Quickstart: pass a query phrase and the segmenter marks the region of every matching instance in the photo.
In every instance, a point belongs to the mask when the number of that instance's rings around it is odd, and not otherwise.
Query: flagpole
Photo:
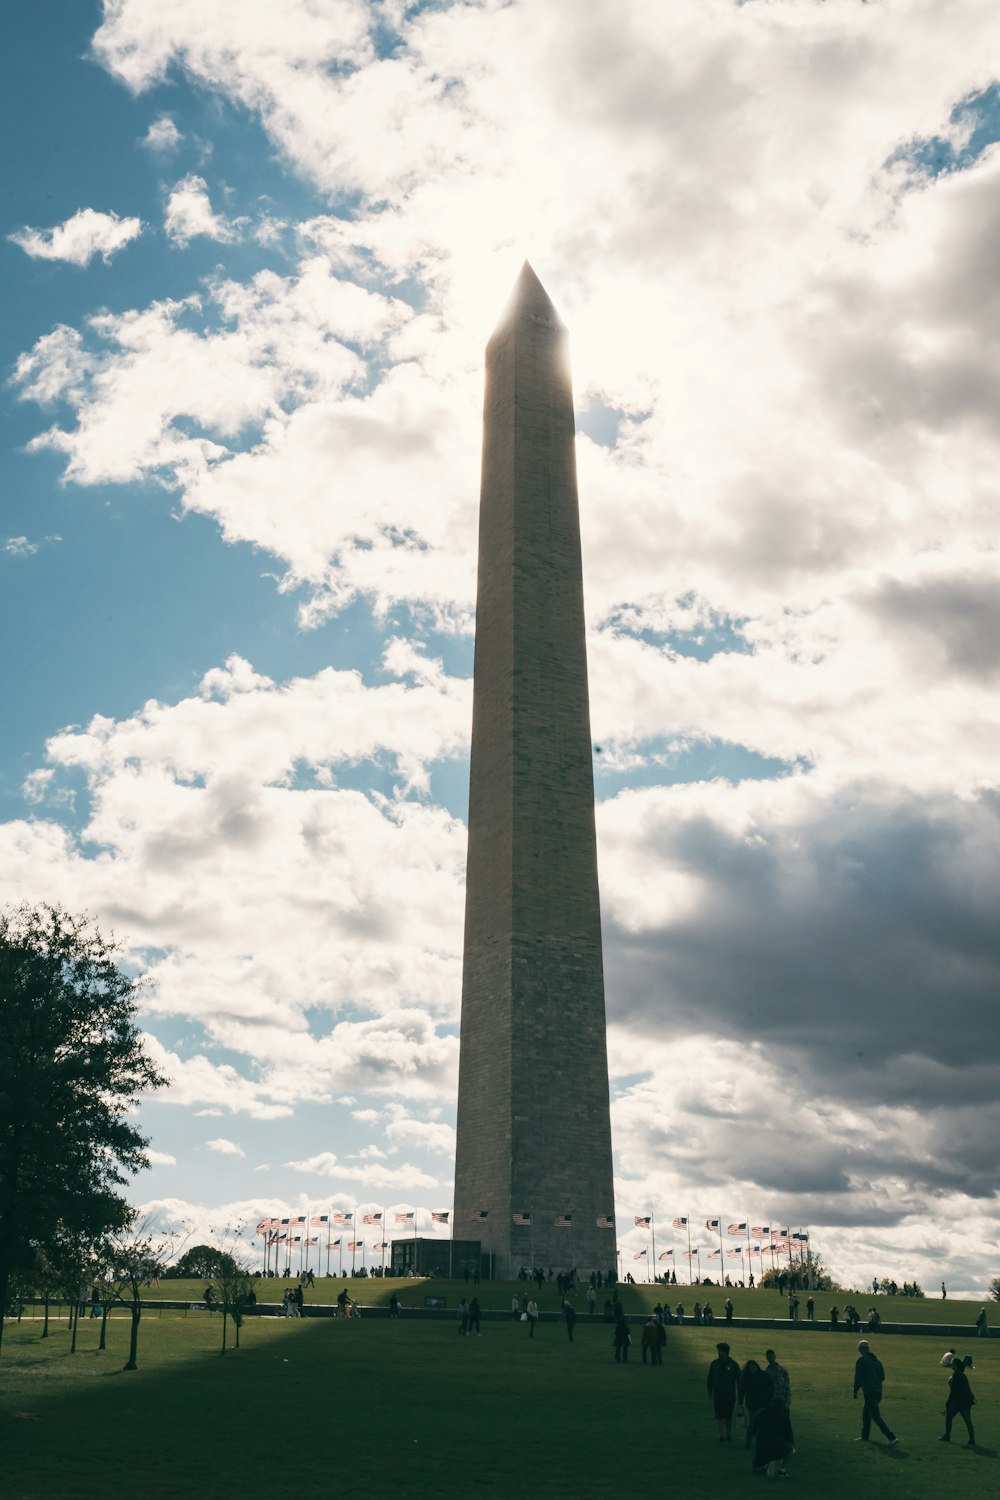
[[[689,1267],[689,1285],[693,1284],[692,1283],[691,1275],[692,1271],[692,1257],[691,1246],[690,1223],[690,1215],[686,1215],[685,1219],[687,1231],[688,1255]]]
[[[656,1277],[656,1269],[657,1263],[656,1259],[655,1236],[655,1216],[651,1212],[650,1219],[650,1228],[652,1249],[653,1271],[654,1281]]]

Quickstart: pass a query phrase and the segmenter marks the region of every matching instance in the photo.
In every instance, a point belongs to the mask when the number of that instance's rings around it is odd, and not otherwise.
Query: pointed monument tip
[[[494,332],[494,336],[516,319],[531,318],[554,326],[561,330],[564,326],[549,296],[530,262],[525,259],[503,313]]]

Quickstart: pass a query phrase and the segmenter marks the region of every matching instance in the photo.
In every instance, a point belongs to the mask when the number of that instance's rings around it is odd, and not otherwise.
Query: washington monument
[[[535,273],[526,263],[487,350],[480,522],[467,881],[454,1214],[457,1237],[476,1231],[501,1277],[515,1275],[522,1265],[611,1269],[616,1263],[606,1030],[572,391],[565,329]]]

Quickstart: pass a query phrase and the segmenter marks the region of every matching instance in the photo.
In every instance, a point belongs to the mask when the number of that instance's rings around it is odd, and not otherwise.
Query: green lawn
[[[459,1339],[454,1320],[249,1320],[242,1350],[219,1357],[221,1325],[218,1315],[167,1312],[143,1317],[137,1373],[123,1374],[129,1320],[113,1318],[107,1352],[96,1352],[98,1323],[81,1321],[78,1353],[71,1357],[65,1320],[42,1343],[39,1322],[8,1323],[0,1366],[0,1460],[5,1500],[102,1496],[186,1497],[241,1495],[282,1484],[300,1500],[321,1496],[367,1497],[389,1486],[404,1497],[598,1497],[623,1488],[715,1500],[752,1481],[741,1444],[719,1445],[703,1381],[718,1329],[669,1329],[664,1368],[642,1367],[637,1330],[629,1366],[614,1365],[607,1326],[580,1321],[572,1347],[559,1323],[542,1323],[531,1341],[520,1322],[484,1323],[482,1338]],[[740,1361],[772,1342],[791,1373],[797,1444],[793,1481],[817,1497],[929,1500],[954,1486],[973,1496],[998,1492],[1000,1340],[964,1341],[978,1362],[972,1374],[980,1449],[937,1444],[945,1389],[941,1338],[910,1335],[872,1339],[888,1370],[884,1412],[903,1440],[897,1448],[855,1443],[861,1408],[850,1400],[855,1342],[847,1335],[733,1330],[733,1353]],[[353,1284],[370,1304],[393,1287],[378,1281]],[[404,1299],[423,1300],[424,1284],[403,1283]],[[655,1300],[655,1288],[632,1288],[636,1301]]]

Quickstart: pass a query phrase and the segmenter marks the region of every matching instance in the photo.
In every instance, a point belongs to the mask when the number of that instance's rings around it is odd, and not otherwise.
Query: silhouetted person
[[[631,1341],[628,1325],[623,1315],[620,1315],[616,1324],[613,1339],[613,1344],[616,1362],[628,1362],[628,1351]]]
[[[885,1375],[883,1366],[870,1350],[868,1342],[863,1340],[858,1343],[859,1356],[856,1362],[854,1381],[854,1396],[856,1400],[859,1390],[863,1393],[864,1405],[860,1441],[869,1441],[871,1424],[875,1424],[891,1445],[898,1443],[898,1438],[886,1424],[880,1413],[880,1403],[882,1398]]]
[[[787,1475],[787,1461],[794,1451],[794,1443],[788,1410],[776,1395],[755,1414],[747,1439],[755,1444],[752,1462],[753,1472],[765,1473],[769,1476]]]
[[[741,1373],[738,1365],[731,1357],[729,1344],[721,1341],[717,1346],[717,1357],[710,1365],[707,1377],[707,1394],[713,1400],[715,1416],[719,1424],[719,1442],[732,1440],[732,1418],[741,1379]]]
[[[562,1310],[567,1332],[568,1341],[573,1342],[574,1332],[574,1328],[577,1316],[574,1308],[568,1300],[564,1299],[562,1306]]]
[[[962,1360],[956,1357],[952,1362],[952,1374],[949,1380],[949,1392],[945,1409],[945,1431],[939,1440],[945,1442],[950,1442],[952,1425],[956,1414],[962,1418],[968,1434],[968,1446],[975,1446],[975,1438],[971,1416],[971,1411],[976,1401],[967,1377],[964,1372]]]

